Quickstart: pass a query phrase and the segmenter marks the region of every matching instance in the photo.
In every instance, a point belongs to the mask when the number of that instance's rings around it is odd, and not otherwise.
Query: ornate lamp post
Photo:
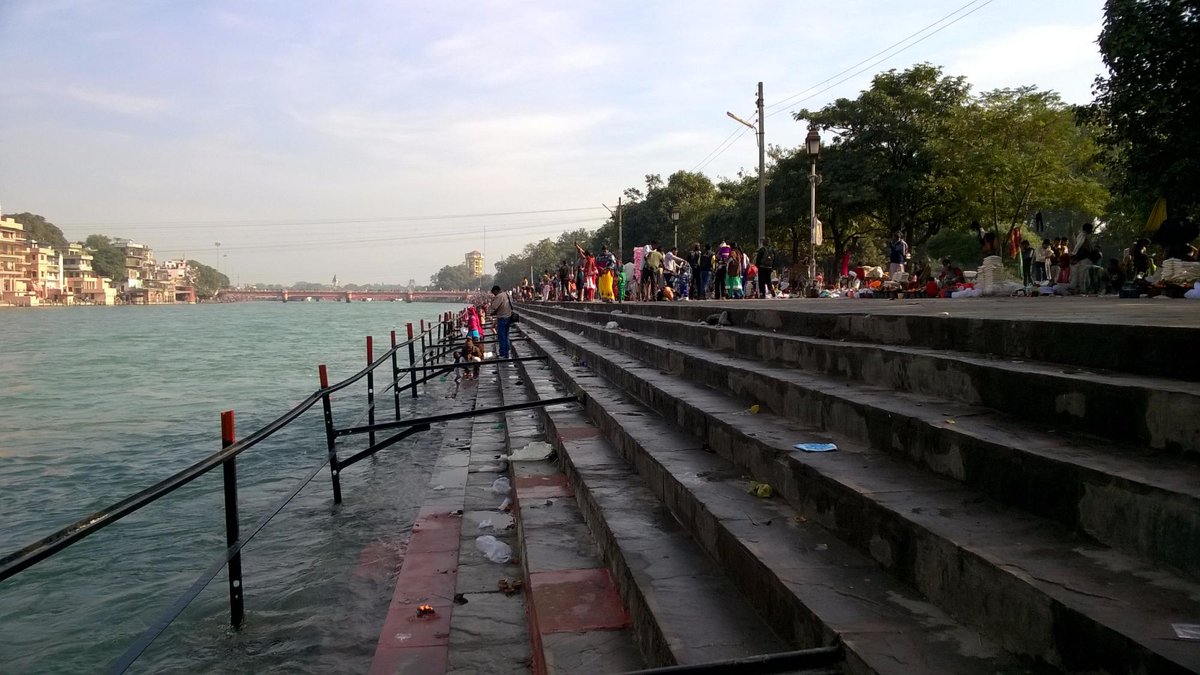
[[[680,213],[678,207],[672,207],[670,213],[670,219],[674,226],[674,247],[678,249],[678,222],[680,217]]]
[[[810,187],[810,257],[808,273],[808,284],[815,288],[816,270],[815,252],[817,219],[816,214],[816,187],[822,181],[816,170],[816,164],[820,151],[821,141],[820,136],[815,126],[810,126],[805,142],[806,151],[811,159],[811,168],[809,177]]]

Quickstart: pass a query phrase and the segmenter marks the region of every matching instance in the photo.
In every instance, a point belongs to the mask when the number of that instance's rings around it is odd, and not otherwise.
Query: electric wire
[[[764,107],[765,117],[771,117],[788,109],[780,106],[787,106],[795,99],[819,87],[865,63],[871,63],[829,86],[808,95],[796,102],[803,102],[829,90],[857,76],[863,72],[913,47],[995,1],[993,0],[971,0],[971,1],[915,32],[874,54],[806,89]],[[743,136],[748,132],[749,128],[742,128],[723,141],[693,168],[693,172],[699,171],[710,165]],[[971,9],[957,18],[898,50],[893,50],[934,27],[963,12],[969,8]],[[773,108],[780,108],[771,112],[765,112]],[[883,55],[879,60],[871,61]]]
[[[985,0],[983,3],[974,8],[950,22],[944,25],[906,46],[862,68],[848,76],[826,87],[804,97],[795,102],[800,103],[832,89],[887,60],[911,48],[964,19],[995,1],[996,0]],[[780,109],[766,115],[766,117],[771,117],[782,112],[786,113],[787,109]]]
[[[964,5],[915,32],[833,75],[828,78],[805,89],[764,107],[767,111],[786,105],[792,100],[831,81],[836,78],[882,55],[956,15],[973,5],[984,0],[972,0]],[[991,0],[986,0],[989,4]]]
[[[362,218],[339,218],[276,220],[152,221],[130,222],[113,221],[65,222],[61,224],[72,227],[90,227],[113,226],[148,228],[185,228],[231,226],[239,225],[281,227],[292,226],[397,222],[446,220],[499,217],[561,213],[600,210],[600,206],[579,207],[520,211],[427,215],[408,215]]]

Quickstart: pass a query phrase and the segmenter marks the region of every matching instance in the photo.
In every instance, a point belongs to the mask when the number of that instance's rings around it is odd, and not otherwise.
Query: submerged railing
[[[221,412],[221,450],[154,484],[10,554],[0,557],[0,583],[51,557],[129,515],[165,497],[218,467],[222,467],[227,548],[177,599],[159,615],[109,667],[109,673],[123,673],[226,566],[228,575],[231,626],[241,628],[245,617],[240,552],[328,463],[335,505],[342,503],[340,471],[437,423],[479,415],[573,402],[574,396],[401,420],[400,397],[407,390],[413,399],[418,398],[418,386],[454,370],[510,361],[506,359],[447,363],[442,361],[457,341],[452,311],[427,324],[423,319],[417,332],[412,323],[407,324],[407,340],[397,343],[396,331],[390,331],[391,347],[376,359],[372,337],[366,337],[366,367],[345,379],[330,385],[325,364],[319,365],[320,388],[284,414],[244,438],[237,441],[234,411]],[[328,450],[322,461],[289,491],[244,537],[239,530],[237,457],[294,422],[317,403],[321,402]],[[367,424],[338,429],[333,421],[332,395],[366,378]],[[385,364],[390,364],[391,378],[383,393],[391,392],[395,421],[376,423],[375,371]],[[368,433],[368,448],[340,460],[335,447],[340,437]],[[408,367],[400,366],[399,353],[407,351]],[[400,430],[388,438],[377,440],[379,432]],[[540,357],[526,357],[519,360],[533,360]]]

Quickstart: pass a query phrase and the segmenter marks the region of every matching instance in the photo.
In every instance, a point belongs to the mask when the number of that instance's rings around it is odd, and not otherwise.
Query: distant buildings
[[[112,244],[125,255],[124,278],[114,280],[97,274],[93,267],[93,255],[79,243],[59,248],[31,239],[24,225],[12,219],[0,217],[0,304],[22,306],[90,304],[97,305],[111,305],[120,302],[142,304],[165,304],[196,301],[193,276],[185,260],[170,260],[156,265],[152,251],[148,246],[126,239],[115,239]]]
[[[475,250],[465,254],[465,262],[468,270],[472,278],[478,278],[482,276],[484,272],[484,255],[480,252]]]

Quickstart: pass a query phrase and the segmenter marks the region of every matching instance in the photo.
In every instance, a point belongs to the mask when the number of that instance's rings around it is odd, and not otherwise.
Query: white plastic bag
[[[493,483],[490,490],[495,494],[501,496],[506,496],[510,494],[511,490],[511,485],[509,479],[506,477],[498,477]]]
[[[511,547],[507,544],[498,540],[494,536],[488,535],[484,535],[476,538],[477,549],[490,561],[496,563],[508,563],[511,559]]]

